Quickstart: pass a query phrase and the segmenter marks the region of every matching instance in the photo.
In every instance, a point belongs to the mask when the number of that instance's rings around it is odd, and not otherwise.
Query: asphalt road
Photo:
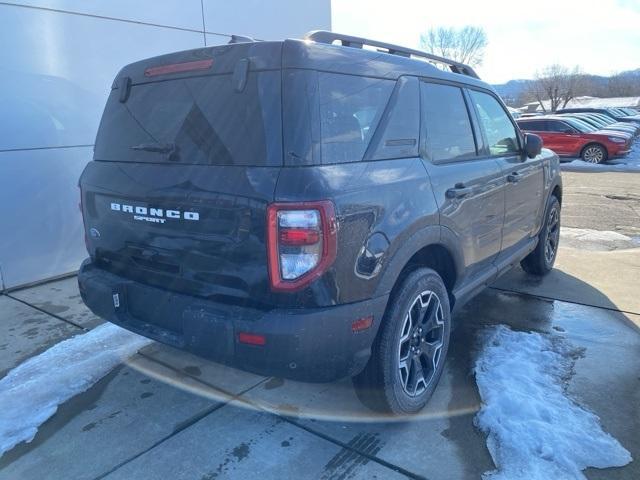
[[[571,172],[563,171],[563,198],[562,223],[563,227],[583,228],[614,231],[630,236],[640,236],[640,173],[626,172],[621,173],[613,172],[592,173],[588,172]]]

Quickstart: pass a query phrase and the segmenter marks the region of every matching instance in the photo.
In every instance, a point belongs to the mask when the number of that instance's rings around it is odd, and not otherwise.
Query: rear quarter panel
[[[334,202],[338,219],[338,255],[334,264],[324,276],[309,287],[308,297],[299,300],[315,302],[320,305],[354,302],[373,296],[391,258],[414,233],[428,226],[438,226],[438,211],[429,180],[419,158],[408,158],[321,166],[283,168],[276,187],[275,200],[279,202],[323,200],[328,199]],[[367,255],[366,249],[375,256],[375,268],[362,268],[362,256]]]

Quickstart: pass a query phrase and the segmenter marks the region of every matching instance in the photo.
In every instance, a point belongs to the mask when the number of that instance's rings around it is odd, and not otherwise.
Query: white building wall
[[[236,1],[214,0],[23,0],[0,5],[0,164],[0,289],[10,288],[75,271],[86,254],[79,211],[77,181],[85,165],[91,158],[96,131],[112,80],[123,65],[139,59],[179,50],[226,43],[230,34],[243,34],[266,40],[301,37],[308,30],[331,28],[330,0],[301,1],[297,0],[242,0]]]

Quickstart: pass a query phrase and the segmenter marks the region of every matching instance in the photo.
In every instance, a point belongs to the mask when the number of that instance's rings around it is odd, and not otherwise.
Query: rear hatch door
[[[81,176],[82,204],[89,252],[102,267],[130,279],[176,291],[237,304],[264,304],[269,296],[265,238],[266,205],[272,200],[279,171],[282,164],[280,42],[259,42],[201,49],[154,58],[126,66],[115,79],[97,135],[94,158]]]

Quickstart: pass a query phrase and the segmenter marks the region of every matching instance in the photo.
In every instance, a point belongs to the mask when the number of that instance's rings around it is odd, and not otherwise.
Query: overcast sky
[[[640,68],[640,0],[535,0],[530,2],[513,0],[509,1],[497,0],[332,0],[332,29],[337,32],[363,36],[419,49],[420,34],[434,26],[451,26],[476,25],[484,28],[489,38],[483,65],[477,68],[479,75],[489,83],[502,83],[511,79],[532,78],[537,71],[552,63],[558,63],[570,66],[578,65],[587,73],[608,75],[621,71]]]

